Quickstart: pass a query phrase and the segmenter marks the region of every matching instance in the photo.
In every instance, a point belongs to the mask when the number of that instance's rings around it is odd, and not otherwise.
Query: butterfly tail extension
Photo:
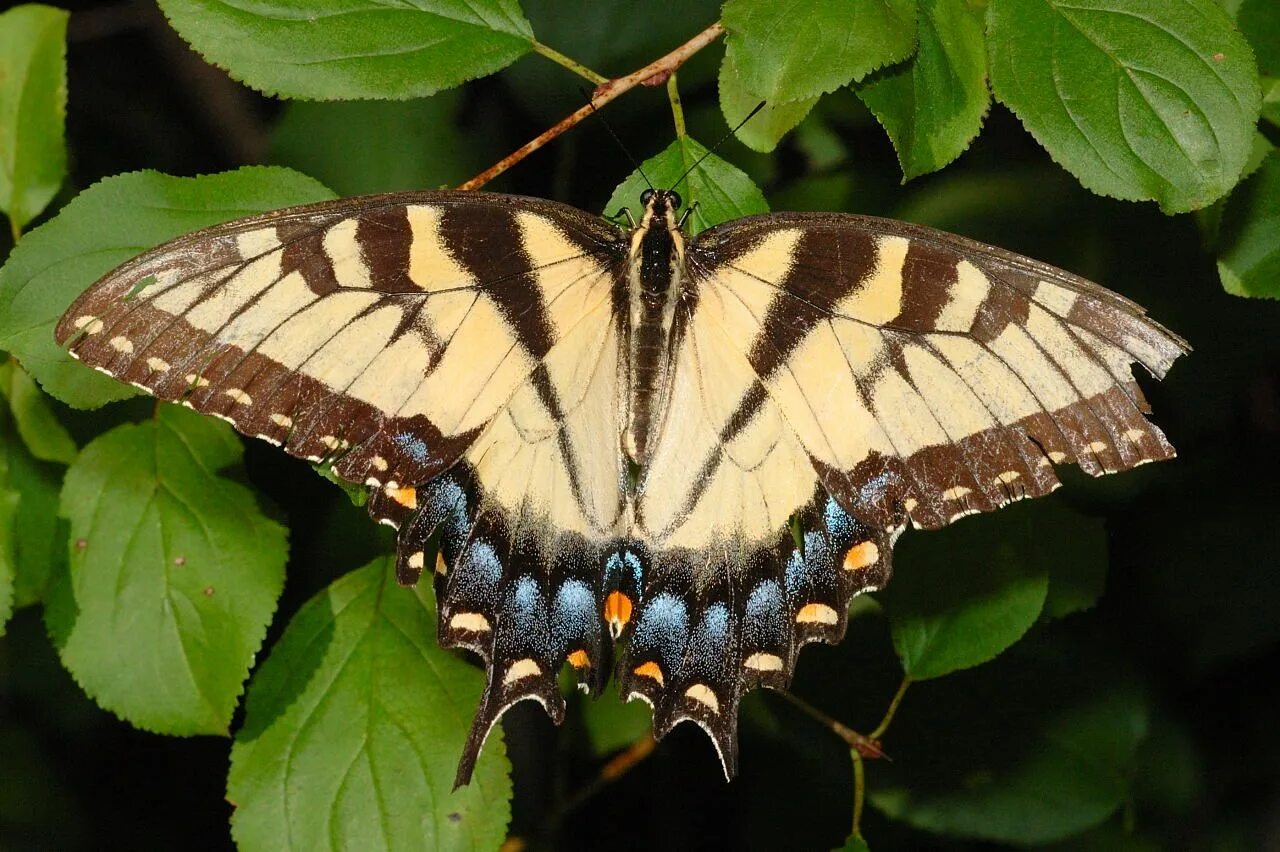
[[[402,582],[416,582],[430,560],[438,606],[438,639],[443,647],[465,648],[485,660],[486,685],[458,766],[456,784],[468,783],[487,736],[506,710],[521,700],[537,700],[557,725],[564,719],[565,703],[558,681],[559,670],[568,662],[586,691],[600,691],[609,670],[612,655],[601,614],[601,566],[605,561],[605,547],[566,533],[551,537],[532,527],[523,530],[500,509],[484,509],[480,490],[466,465],[460,465],[415,489],[416,507],[407,517],[405,507],[382,491],[375,492],[370,505],[375,517],[391,512],[401,518],[397,571]]]
[[[789,686],[801,648],[811,642],[839,643],[845,632],[849,601],[856,595],[883,587],[891,572],[891,551],[895,534],[867,525],[850,514],[822,490],[797,518],[798,537],[788,527],[769,545],[735,546],[729,543],[708,552],[657,551],[627,648],[617,668],[621,695],[643,699],[653,707],[655,737],[660,738],[682,721],[692,721],[710,736],[728,779],[737,772],[737,711],[742,694],[758,685],[781,690]]]

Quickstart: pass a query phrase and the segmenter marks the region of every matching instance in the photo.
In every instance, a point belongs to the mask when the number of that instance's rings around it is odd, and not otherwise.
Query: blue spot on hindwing
[[[769,648],[777,646],[785,640],[784,621],[785,615],[782,591],[776,581],[770,579],[759,582],[747,598],[743,631],[744,642],[751,648]]]
[[[470,532],[466,492],[452,476],[442,476],[430,484],[422,497],[422,511],[423,519],[419,522],[429,530],[437,525],[441,526],[441,548],[447,560],[456,557],[458,549],[464,544]]]
[[[392,440],[398,448],[419,464],[425,465],[429,458],[428,446],[419,436],[406,432],[400,432],[395,435]]]
[[[579,642],[592,637],[598,626],[595,598],[586,582],[576,579],[567,579],[557,591],[552,606],[551,623],[553,655],[557,657],[569,650],[570,643]]]
[[[521,575],[508,592],[504,605],[502,634],[517,646],[545,651],[547,642],[546,608],[542,592],[536,580],[528,575]]]
[[[834,497],[828,497],[824,512],[824,518],[827,529],[832,538],[844,538],[852,536],[854,523],[853,519],[838,503]]]
[[[729,640],[729,609],[722,603],[717,602],[707,607],[690,641],[688,650],[685,656],[691,670],[696,675],[715,677],[728,661],[726,651]]]
[[[637,596],[642,586],[643,578],[643,565],[641,560],[632,550],[621,550],[611,554],[606,561],[605,570],[605,588],[609,590],[620,589],[630,592],[633,596]]]
[[[899,476],[889,471],[884,471],[869,479],[859,488],[857,502],[870,505],[882,504],[887,498],[890,488],[897,486],[900,480]]]
[[[475,539],[470,545],[450,573],[448,599],[453,600],[464,600],[472,603],[493,602],[504,569],[493,547],[485,540]]]
[[[644,608],[636,626],[632,641],[633,651],[656,656],[667,674],[676,671],[683,656],[689,635],[689,622],[686,602],[668,591],[655,596]]]
[[[807,532],[804,536],[804,555],[797,550],[793,551],[787,563],[784,577],[789,598],[795,598],[803,592],[823,586],[831,579],[830,574],[832,567],[830,552],[823,536],[816,532]]]

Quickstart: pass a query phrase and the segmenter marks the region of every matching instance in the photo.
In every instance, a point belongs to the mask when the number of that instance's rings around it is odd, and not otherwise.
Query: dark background
[[[774,209],[843,209],[924,221],[1057,264],[1120,290],[1195,347],[1162,384],[1146,383],[1157,419],[1181,453],[1178,460],[1098,482],[1072,476],[1056,500],[1107,519],[1110,557],[1105,594],[1095,609],[1036,632],[1023,645],[1064,649],[1052,665],[1036,666],[1021,646],[988,667],[912,687],[886,746],[896,763],[867,765],[872,789],[880,772],[925,773],[935,745],[962,742],[988,757],[1006,748],[1017,707],[1037,708],[1059,689],[1083,690],[1116,678],[1141,691],[1153,709],[1128,803],[1106,825],[1068,848],[1280,849],[1280,534],[1280,305],[1226,296],[1218,283],[1211,246],[1214,211],[1169,218],[1155,208],[1094,197],[1058,168],[1003,108],[995,106],[979,139],[955,165],[905,186],[885,134],[849,91],[823,99],[814,121],[766,156],[730,141],[719,152],[761,184]],[[244,89],[191,54],[148,3],[72,4],[69,55],[70,195],[107,175],[143,168],[190,176],[257,162],[281,162],[307,171],[343,194],[456,184],[582,103],[579,80],[536,56],[434,101],[389,107],[306,105],[293,109]],[[600,767],[575,709],[559,732],[527,703],[509,713],[507,728],[516,786],[512,832],[551,848],[821,848],[839,845],[847,831],[852,793],[849,759],[840,741],[777,696],[754,694],[743,705],[742,778],[724,785],[708,744],[692,726],[681,726],[632,772],[566,812],[562,806],[591,784]],[[230,742],[216,738],[177,739],[141,733],[94,707],[60,668],[35,608],[19,612],[0,646],[0,845],[14,849],[209,849],[230,847],[224,786]],[[358,509],[304,465],[251,441],[244,474],[293,531],[287,588],[269,643],[303,600],[389,543]],[[625,4],[569,4],[575,12],[554,14],[549,1],[523,4],[541,40],[606,74],[622,74],[665,52],[714,20],[710,4],[645,4],[645,29],[636,28]],[[882,617],[856,618],[842,647],[808,650],[798,672],[796,693],[856,729],[874,726],[900,676]],[[490,188],[550,197],[598,211],[632,166],[598,122],[576,128]],[[673,139],[665,93],[641,88],[604,111],[619,137],[642,159]],[[692,135],[709,145],[725,133],[713,83],[721,48],[700,55],[679,75]],[[966,845],[902,828],[869,809],[863,828],[875,849]],[[81,441],[101,430],[103,418],[128,418],[131,402],[97,416],[62,411]]]

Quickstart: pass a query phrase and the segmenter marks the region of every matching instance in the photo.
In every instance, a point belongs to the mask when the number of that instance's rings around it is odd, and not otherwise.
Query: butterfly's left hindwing
[[[610,658],[602,651],[598,571],[604,542],[618,539],[621,514],[617,326],[613,319],[615,285],[626,250],[625,235],[597,218],[556,203],[482,194],[418,193],[325,203],[229,223],[164,244],[114,271],[75,301],[57,328],[57,337],[79,360],[164,398],[224,418],[243,433],[269,440],[295,455],[332,465],[341,477],[370,486],[372,516],[399,529],[398,574],[409,583],[425,570],[441,589],[440,633],[443,644],[468,646],[489,660],[489,687],[460,775],[465,778],[490,724],[514,699],[537,696],[555,715],[563,705],[555,682],[559,669],[573,651],[597,686]]]

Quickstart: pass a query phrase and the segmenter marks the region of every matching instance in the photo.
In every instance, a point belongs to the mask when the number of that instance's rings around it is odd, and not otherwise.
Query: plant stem
[[[879,742],[889,727],[912,680],[909,675],[904,675],[879,724],[870,734],[861,735],[789,692],[778,692],[782,696],[833,732],[849,745],[854,779],[854,795],[852,815],[852,836],[860,836],[860,824],[864,808],[865,796],[865,778],[864,755],[870,757],[885,757]]]
[[[582,121],[594,111],[639,85],[663,85],[686,60],[724,33],[723,25],[716,22],[687,42],[659,59],[625,76],[606,81],[598,85],[591,97],[591,101],[484,171],[457,187],[460,190],[475,190],[488,182]]]
[[[869,737],[863,735],[831,717],[797,696],[787,691],[779,691],[778,694],[803,711],[822,725],[830,730],[849,745],[851,749],[864,750],[875,756],[880,755],[877,744]]]
[[[882,739],[890,725],[912,680],[908,674],[904,676],[883,717],[879,724],[868,736],[871,740],[878,740]]]
[[[545,816],[540,827],[528,837],[509,836],[499,852],[520,852],[527,847],[529,839],[548,838],[554,829],[567,817],[610,784],[626,774],[651,755],[656,747],[652,732],[647,732],[603,765],[597,776],[569,797],[558,807]]]
[[[851,823],[851,835],[856,836],[861,836],[860,825],[864,808],[865,794],[865,771],[862,758],[856,749],[851,749],[850,753],[852,760],[854,787],[854,796]]]
[[[682,139],[686,136],[687,130],[680,96],[677,83],[677,74],[673,71],[667,81],[667,91],[673,115],[673,121],[677,138]]]
[[[9,217],[9,221],[13,244],[16,246],[22,235],[21,227],[19,225],[16,219],[11,215]]]
[[[531,44],[535,52],[571,71],[598,86],[607,82],[609,79],[597,73],[548,46],[534,39]]]

